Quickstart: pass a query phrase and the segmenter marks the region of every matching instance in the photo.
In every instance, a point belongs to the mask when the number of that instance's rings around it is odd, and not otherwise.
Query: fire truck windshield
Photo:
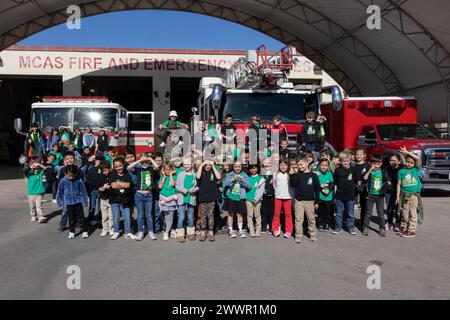
[[[426,127],[422,125],[416,124],[394,124],[390,125],[381,125],[377,126],[378,132],[380,137],[383,141],[406,140],[417,140],[438,139],[438,137],[434,134]]]
[[[40,128],[45,128],[50,126],[57,128],[62,125],[71,125],[71,114],[72,108],[68,107],[66,108],[33,108],[32,118],[32,122],[37,123]]]
[[[109,131],[113,131],[117,130],[118,108],[99,108],[77,107],[57,107],[53,108],[49,107],[42,108],[36,107],[38,108],[33,108],[32,121],[38,124],[40,128],[55,127],[57,128],[62,125],[68,125],[72,128],[83,128],[89,125],[93,130],[97,130],[100,128],[105,128]]]
[[[233,93],[226,93],[222,106],[222,114],[223,116],[229,113],[233,115],[235,122],[241,122],[251,123],[251,119],[253,115],[258,114],[261,118],[262,122],[271,122],[274,115],[280,114],[284,123],[303,123],[305,119],[305,114],[310,111],[318,112],[318,99],[317,95],[313,95],[288,93]]]
[[[118,114],[118,110],[115,108],[96,108],[76,107],[74,110],[74,121],[73,128],[83,128],[89,126],[95,130],[101,128],[105,128],[109,131],[114,131],[118,128],[116,128]]]

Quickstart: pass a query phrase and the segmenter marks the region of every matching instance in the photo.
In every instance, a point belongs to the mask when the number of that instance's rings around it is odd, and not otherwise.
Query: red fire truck
[[[425,126],[417,123],[417,100],[413,97],[367,97],[363,98],[344,98],[341,110],[337,110],[330,105],[322,105],[321,109],[322,113],[328,120],[328,140],[338,151],[347,148],[366,148],[369,155],[377,153],[383,155],[385,159],[390,155],[397,152],[402,145],[422,158],[423,176],[423,182],[424,188],[450,190],[450,140],[440,139]]]
[[[222,78],[214,77],[203,77],[200,82],[198,106],[191,128],[197,129],[196,122],[200,120],[206,121],[212,113],[219,122],[223,123],[225,115],[229,113],[233,115],[234,125],[245,132],[252,122],[252,116],[258,114],[264,127],[269,128],[274,115],[280,115],[283,123],[287,129],[289,145],[295,147],[300,136],[306,113],[310,111],[320,112],[321,95],[326,92],[332,95],[333,106],[339,107],[342,102],[342,95],[338,86],[334,86],[304,90],[296,88],[288,80],[288,76],[294,65],[295,49],[289,46],[283,48],[270,57],[264,44],[255,50],[248,51],[246,58],[242,57],[226,72]]]
[[[110,138],[109,145],[115,147],[119,155],[128,149],[136,153],[149,152],[154,151],[154,112],[127,111],[124,107],[116,103],[109,102],[108,98],[103,96],[81,97],[45,96],[41,102],[32,103],[32,111],[31,122],[37,123],[42,130],[47,134],[52,134],[48,129],[53,128],[58,128],[62,125],[69,126],[72,130],[76,128],[84,129],[86,126],[90,126],[94,133],[98,133],[99,129],[103,128],[107,129]],[[17,130],[22,131],[20,119],[16,119],[15,126]]]

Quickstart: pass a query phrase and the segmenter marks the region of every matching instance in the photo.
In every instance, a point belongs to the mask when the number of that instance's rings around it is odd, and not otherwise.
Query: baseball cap
[[[178,119],[178,116],[177,111],[173,110],[174,111],[170,111],[169,116],[170,117],[177,117]]]

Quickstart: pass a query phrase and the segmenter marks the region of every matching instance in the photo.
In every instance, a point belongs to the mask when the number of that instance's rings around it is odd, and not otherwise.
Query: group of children
[[[191,156],[164,162],[162,154],[142,154],[137,161],[134,154],[129,152],[122,157],[116,157],[110,163],[100,151],[89,158],[83,167],[75,164],[76,155],[71,151],[65,151],[63,162],[56,175],[56,202],[62,209],[60,228],[61,232],[69,226],[69,238],[74,239],[77,224],[84,238],[89,236],[89,226],[97,225],[96,211],[101,214],[102,238],[109,235],[111,240],[119,239],[122,228],[125,239],[143,240],[145,235],[153,241],[161,231],[165,241],[174,236],[179,242],[196,239],[214,241],[218,230],[223,230],[232,238],[259,237],[263,234],[271,234],[276,237],[294,238],[297,243],[301,243],[305,232],[313,242],[317,240],[318,231],[330,231],[334,234],[340,234],[344,228],[351,234],[356,234],[355,217],[354,213],[357,199],[361,208],[361,230],[365,236],[369,235],[369,228],[374,204],[377,210],[379,234],[384,237],[390,228],[404,238],[414,237],[418,223],[422,219],[420,171],[420,158],[403,148],[399,150],[406,162],[404,167],[400,167],[400,157],[396,154],[391,155],[388,166],[383,166],[380,155],[373,155],[367,163],[365,149],[359,149],[353,154],[347,150],[334,157],[327,151],[321,152],[317,162],[311,153],[293,154],[281,149],[279,157],[266,158],[261,164],[249,164],[246,158],[229,163],[219,157],[212,160],[194,160]],[[25,172],[28,182],[28,192],[32,221],[46,222],[41,206],[49,169],[55,159],[50,156],[41,163],[34,157]],[[89,205],[89,214],[86,222],[82,209]],[[385,202],[388,219],[385,223]],[[123,216],[123,229],[119,222]]]
[[[91,153],[97,151],[106,154],[109,148],[109,140],[106,128],[100,128],[97,136],[93,134],[92,130],[88,125],[83,132],[80,128],[76,128],[72,131],[70,127],[63,125],[58,128],[48,128],[47,134],[44,134],[36,123],[30,125],[30,131],[27,133],[22,133],[25,135],[24,152],[28,157],[36,157],[40,159],[45,155],[52,154],[56,157],[55,162],[60,162],[62,158],[62,154],[68,151],[72,151],[80,158],[85,149],[89,149]]]

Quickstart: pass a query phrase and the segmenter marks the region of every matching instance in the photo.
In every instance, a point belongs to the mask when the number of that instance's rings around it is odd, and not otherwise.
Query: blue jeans
[[[96,208],[100,208],[99,202],[100,204],[99,192],[97,189],[93,189],[95,190],[92,190],[90,195],[89,210],[88,221],[90,221],[94,219],[95,212]]]
[[[314,142],[310,143],[305,143],[305,146],[306,152],[311,152],[315,151],[316,147],[316,143]]]
[[[137,224],[138,232],[144,232],[144,215],[147,222],[147,226],[148,232],[153,232],[154,228],[152,211],[153,201],[153,197],[151,192],[148,194],[144,194],[137,192],[135,194],[135,206],[137,209]]]
[[[118,203],[111,203],[111,207],[113,215],[113,221],[114,231],[115,233],[119,233],[120,227],[119,221],[121,214],[121,212],[124,218],[124,229],[125,234],[131,233],[131,229],[130,225],[131,221],[130,208],[128,207],[124,207],[122,204]]]
[[[194,206],[193,206],[189,204],[184,204],[179,206],[178,207],[178,214],[177,227],[178,229],[183,228],[184,228],[184,221],[186,217],[186,213],[187,214],[188,220],[188,227],[190,227],[190,228],[194,226]]]
[[[157,233],[164,229],[165,229],[164,222],[164,220],[161,214],[158,201],[159,201],[159,192],[155,191],[153,191],[153,207],[154,225],[155,233]]]
[[[349,200],[344,200],[336,199],[336,223],[335,230],[339,230],[338,231],[342,229],[342,225],[344,210],[348,213],[348,217],[346,221],[346,226],[349,231],[353,230],[355,228],[354,221],[355,221],[354,210],[355,199]]]

